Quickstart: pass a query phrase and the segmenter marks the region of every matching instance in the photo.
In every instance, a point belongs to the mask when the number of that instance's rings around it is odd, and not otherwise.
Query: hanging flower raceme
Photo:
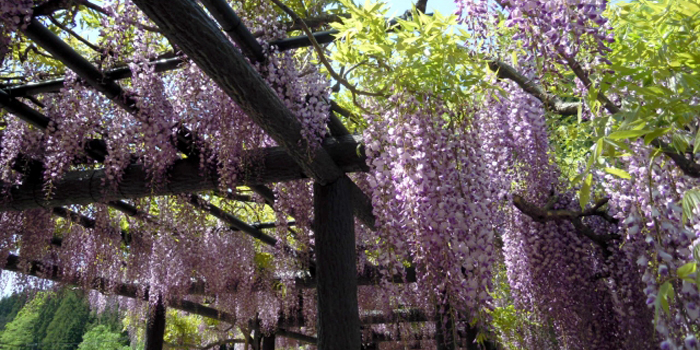
[[[688,263],[697,262],[698,230],[700,226],[695,208],[694,215],[684,222],[683,210],[679,204],[684,193],[698,185],[698,181],[684,175],[670,163],[659,157],[649,157],[651,150],[640,142],[631,145],[635,153],[622,159],[633,178],[622,179],[606,175],[601,184],[610,195],[611,210],[620,221],[619,232],[624,234],[625,243],[620,251],[630,263],[629,270],[623,272],[617,271],[626,283],[621,285],[620,297],[625,299],[626,307],[619,312],[633,315],[644,314],[654,322],[645,327],[655,326],[659,346],[663,349],[679,349],[683,347],[686,339],[693,339],[692,328],[699,320],[700,293],[697,284],[690,282],[698,272],[683,274],[681,267]],[[689,350],[695,347],[686,345]],[[629,271],[637,271],[633,275]]]
[[[460,20],[474,29],[478,37],[489,37],[498,22],[499,12],[506,13],[505,25],[516,28],[513,39],[522,43],[528,54],[527,61],[545,58],[541,61],[545,68],[556,70],[554,62],[562,62],[566,65],[566,60],[578,57],[585,69],[592,63],[589,54],[594,54],[597,60],[609,63],[605,57],[610,50],[607,45],[614,42],[612,29],[603,14],[607,7],[607,0],[564,0],[542,1],[518,0],[493,1],[481,0],[456,0]]]
[[[397,106],[381,116],[381,120],[368,120],[369,126],[364,135],[370,168],[369,182],[375,213],[378,219],[378,234],[383,246],[376,260],[384,266],[395,266],[397,259],[412,262],[416,269],[423,296],[423,306],[432,309],[448,303],[476,317],[489,299],[487,291],[491,282],[491,266],[494,262],[493,233],[489,218],[498,213],[492,211],[489,185],[482,157],[473,129],[454,130],[447,121],[454,116],[436,96],[420,96],[421,102],[407,94],[396,94],[391,101]],[[397,269],[390,274],[401,272]]]
[[[32,13],[32,9],[35,3],[35,0],[5,0],[0,5],[0,66],[2,66],[6,55],[11,51],[11,47],[14,43],[13,42],[17,38],[14,33],[21,28],[27,25],[31,19]]]
[[[511,292],[517,308],[531,312],[545,324],[551,324],[559,342],[572,349],[585,349],[590,347],[616,349],[630,339],[618,327],[620,317],[612,311],[619,306],[613,291],[606,286],[607,279],[599,277],[607,273],[606,257],[610,253],[595,246],[568,222],[538,223],[512,206],[515,193],[533,206],[545,207],[552,194],[561,191],[558,168],[551,161],[548,147],[549,141],[542,103],[512,83],[501,83],[502,90],[482,103],[483,107],[475,115],[488,172],[494,192],[499,194],[501,217],[492,223],[503,241],[503,256]],[[547,330],[540,329],[527,337],[510,339],[524,347],[547,344]],[[552,205],[554,210],[577,210],[578,203],[565,194]],[[604,221],[587,220],[586,224],[599,231],[611,230],[612,225]]]

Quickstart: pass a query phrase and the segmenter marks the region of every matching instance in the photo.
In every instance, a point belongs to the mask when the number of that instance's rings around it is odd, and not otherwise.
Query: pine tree
[[[17,315],[22,308],[27,302],[27,294],[16,293],[11,295],[11,296],[0,299],[0,331],[4,330],[5,325],[13,320]]]
[[[24,305],[15,318],[10,322],[5,325],[5,329],[0,338],[0,344],[1,348],[20,349],[32,347],[35,342],[35,334],[36,326],[39,321],[41,314],[41,310],[45,305],[50,293],[40,292],[28,303]]]
[[[83,298],[74,291],[66,291],[65,295],[61,300],[61,302],[46,330],[46,334],[41,343],[41,349],[70,350],[75,350],[82,341],[82,337],[89,319],[89,307]]]
[[[54,316],[62,300],[62,296],[60,294],[52,293],[48,293],[46,299],[45,303],[41,309],[40,309],[38,318],[35,324],[34,332],[34,336],[33,343],[41,343],[45,337],[47,332],[47,328],[54,318]]]

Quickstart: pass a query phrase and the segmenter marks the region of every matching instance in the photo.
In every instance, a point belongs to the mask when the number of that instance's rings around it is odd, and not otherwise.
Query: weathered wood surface
[[[116,191],[108,191],[110,185],[108,181],[103,185],[106,176],[103,169],[96,170],[68,172],[61,180],[54,183],[52,196],[47,199],[43,189],[43,181],[27,181],[21,185],[9,188],[9,198],[0,201],[0,211],[18,211],[41,207],[49,208],[74,204],[86,205],[91,203],[163,195],[200,192],[218,188],[218,176],[215,171],[204,172],[200,169],[198,160],[177,160],[167,172],[167,184],[159,187],[152,187],[146,171],[141,165],[132,165],[127,167]],[[244,155],[241,174],[246,174],[237,181],[237,185],[254,185],[294,180],[307,177],[301,167],[287,153],[281,146],[248,152]],[[337,139],[328,139],[321,149],[345,172],[366,171],[364,149],[352,135]],[[29,175],[28,179],[37,178]]]
[[[316,257],[317,295],[317,327],[318,349],[358,350],[361,346],[360,324],[357,293],[355,238],[352,204],[350,200],[352,183],[346,176],[334,182],[324,185],[316,183],[314,187],[314,222]]]
[[[174,43],[229,95],[236,104],[280,145],[284,148],[301,167],[306,174],[318,182],[324,184],[332,182],[343,176],[343,172],[323,148],[312,148],[301,136],[302,127],[300,122],[248,62],[243,55],[224,34],[196,2],[192,0],[135,0],[134,2],[146,15],[156,23],[166,37]]]
[[[153,301],[149,301],[149,307],[146,327],[145,342],[144,350],[162,350],[164,343],[164,336],[166,321],[166,309],[161,296],[157,295],[158,296],[151,296],[157,299]]]

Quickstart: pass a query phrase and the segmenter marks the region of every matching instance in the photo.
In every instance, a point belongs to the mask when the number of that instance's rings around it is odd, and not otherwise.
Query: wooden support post
[[[149,305],[148,318],[146,329],[146,336],[144,350],[162,350],[163,348],[166,317],[166,310],[161,295],[157,295],[157,300]]]
[[[315,233],[318,319],[317,323],[318,349],[357,350],[361,348],[360,322],[359,317],[357,291],[357,277],[353,212],[351,197],[351,180],[344,176],[334,182],[324,185],[314,184]]]
[[[361,350],[378,350],[379,348],[379,344],[376,342],[371,342],[373,343],[368,343],[362,344]]]
[[[274,350],[275,348],[275,336],[276,335],[272,334],[271,335],[263,337],[262,342],[261,350]]]
[[[451,313],[449,313],[445,316],[438,316],[438,319],[436,321],[436,332],[437,350],[456,350],[455,328],[455,324]],[[449,310],[449,306],[445,307]]]

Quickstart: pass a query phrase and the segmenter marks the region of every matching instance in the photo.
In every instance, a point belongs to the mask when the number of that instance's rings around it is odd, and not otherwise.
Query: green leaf
[[[595,160],[599,160],[598,159],[602,154],[604,146],[604,140],[605,139],[601,138],[596,142],[594,154],[595,156]]]
[[[682,266],[677,269],[677,276],[682,279],[684,279],[688,278],[690,274],[694,273],[697,269],[697,263],[695,262],[689,262]]]
[[[586,174],[580,174],[570,179],[571,183],[572,187],[573,186],[577,185],[580,181],[582,181],[585,175]]]
[[[684,135],[679,134],[675,133],[677,134],[673,134],[672,141],[672,145],[674,149],[680,153],[685,153],[689,146],[689,142],[688,138]]]
[[[657,301],[668,316],[670,313],[669,302],[672,302],[674,297],[674,289],[670,282],[666,281],[667,282],[663,283],[659,289],[659,293],[657,297]]]
[[[682,211],[683,209],[682,220],[684,224],[689,218],[693,216],[693,210],[697,208],[700,203],[700,190],[696,189],[693,189],[686,191],[683,197],[682,202]]]
[[[633,153],[633,152],[629,146],[625,142],[621,141],[617,141],[611,140],[606,138],[605,141],[606,143],[611,145],[617,148],[619,148],[629,153]]]
[[[590,199],[592,180],[592,174],[588,174],[582,185],[581,189],[579,192],[579,197],[581,209],[584,210],[586,205],[589,201]]]
[[[664,134],[665,134],[671,130],[671,128],[659,128],[661,129],[656,129],[647,134],[644,138],[644,141],[646,145],[648,145],[655,139]]]
[[[624,179],[631,179],[631,175],[627,172],[624,170],[616,168],[610,167],[606,167],[605,170],[608,173]]]
[[[613,140],[630,139],[637,138],[642,136],[651,132],[650,130],[624,130],[622,131],[617,131],[612,133],[607,136],[608,138]]]

